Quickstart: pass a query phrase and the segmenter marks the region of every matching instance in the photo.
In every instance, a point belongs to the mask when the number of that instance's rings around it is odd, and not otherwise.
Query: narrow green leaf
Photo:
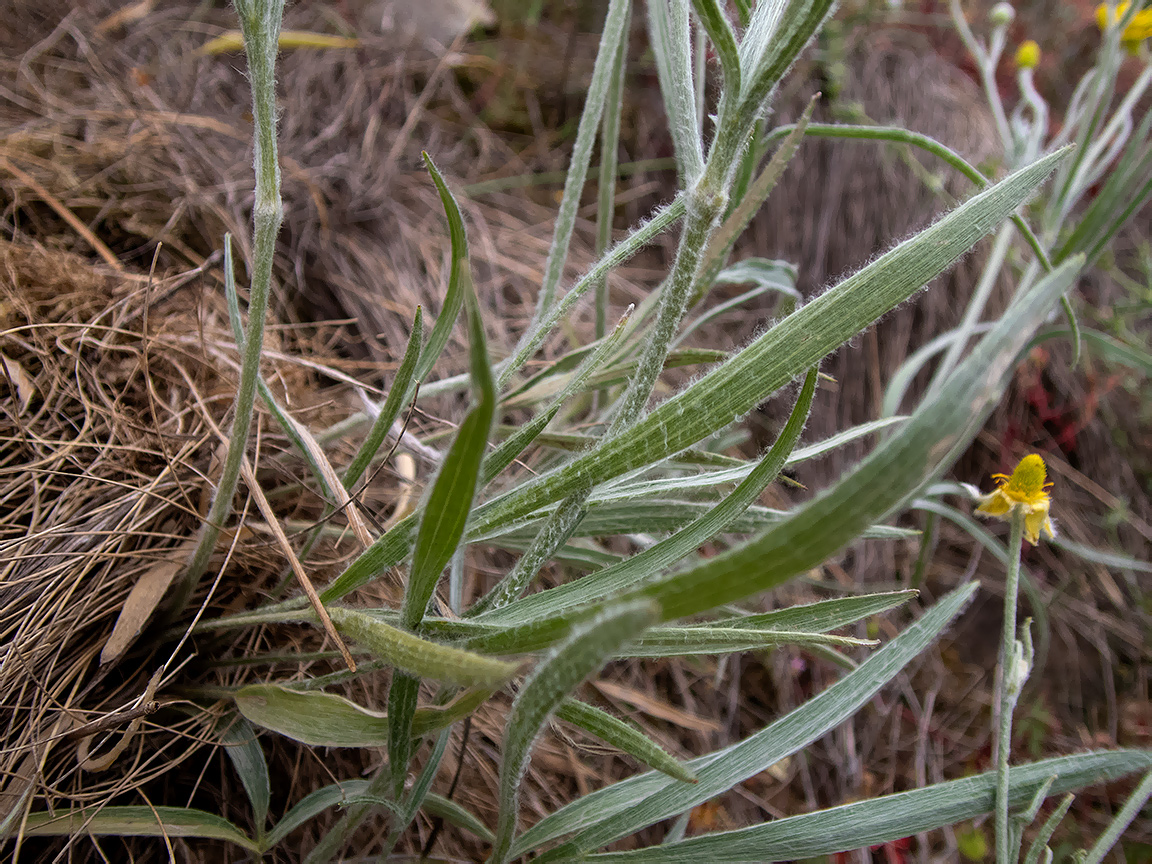
[[[937,637],[967,603],[977,586],[971,582],[946,595],[903,633],[873,654],[853,672],[780,719],[741,742],[687,763],[700,779],[696,786],[686,786],[654,773],[634,777],[593,792],[547,816],[523,834],[513,846],[513,855],[522,855],[558,837],[578,831],[573,840],[540,860],[564,860],[564,854],[575,856],[589,852],[662,819],[671,818],[723,792],[803,748],[849,718]]]
[[[692,71],[688,0],[655,0],[647,4],[649,40],[652,48],[664,108],[668,118],[681,188],[689,188],[704,169],[704,156],[700,136]]]
[[[1075,797],[1072,793],[1067,793],[1061,801],[1045,821],[1031,844],[1024,858],[1024,864],[1038,864],[1041,855],[1059,824],[1067,813]]]
[[[414,717],[412,729],[414,738],[424,736],[431,732],[441,730],[469,716],[493,695],[494,689],[480,687],[468,689],[460,693],[445,705],[429,705],[417,709]]]
[[[751,284],[780,293],[799,302],[803,297],[795,286],[798,273],[797,266],[789,262],[750,256],[722,269],[715,277],[714,283],[732,285]]]
[[[587,856],[587,860],[679,864],[793,861],[876,845],[977,817],[993,810],[996,773],[989,772],[972,777],[938,784],[923,789],[880,797],[812,813],[785,818],[753,827],[709,835],[640,850]],[[1010,807],[1026,807],[1035,789],[1053,775],[1057,776],[1049,794],[1059,794],[1152,768],[1152,752],[1139,750],[1098,751],[1050,759],[1011,768]]]
[[[473,814],[458,803],[437,794],[429,793],[425,797],[421,808],[431,816],[442,818],[452,824],[471,833],[487,844],[494,842],[495,836],[490,829]]]
[[[464,297],[470,341],[470,370],[476,403],[460,426],[424,505],[402,608],[402,624],[409,629],[415,628],[423,617],[440,576],[459,545],[475,494],[479,472],[486,449],[496,407],[496,393],[488,358],[483,322],[472,287],[471,275],[458,207],[431,160],[425,154],[425,161],[439,191],[452,227],[454,272],[458,271]]]
[[[245,718],[239,718],[222,733],[221,740],[227,754],[242,783],[253,809],[253,821],[259,837],[265,832],[270,800],[270,782],[267,764],[256,733],[251,724]]]
[[[698,520],[664,540],[620,563],[604,569],[594,575],[532,596],[507,607],[505,612],[520,607],[523,611],[504,615],[502,620],[523,620],[536,614],[556,614],[564,609],[583,604],[591,596],[603,596],[623,590],[648,575],[676,563],[723,530],[758,498],[766,487],[775,480],[803,431],[817,384],[818,371],[814,366],[807,374],[791,415],[776,441],[763,458],[731,494]]]
[[[614,747],[632,756],[644,764],[677,780],[690,783],[696,783],[696,774],[636,728],[600,709],[569,697],[556,710],[556,718],[573,724]]]
[[[596,671],[622,642],[642,631],[656,616],[657,610],[651,603],[642,602],[618,605],[575,627],[566,639],[544,657],[525,681],[510,710],[503,742],[499,789],[500,810],[496,841],[489,860],[495,864],[507,861],[518,817],[519,786],[526,770],[532,745],[550,716],[581,682]]]
[[[763,104],[773,89],[804,48],[819,30],[834,6],[833,0],[788,0],[770,33],[755,30],[756,13],[741,50],[741,63],[744,70],[745,89],[740,93],[738,115],[760,116]],[[761,43],[752,45],[755,39]]]
[[[417,306],[406,350],[383,405],[362,445],[345,471],[342,480],[346,489],[350,489],[363,475],[368,466],[379,451],[393,423],[408,400],[412,387],[417,361],[420,355],[423,328],[421,307]]]
[[[865,617],[883,612],[905,603],[920,593],[915,590],[904,590],[838,598],[785,608],[766,613],[753,614],[723,619],[711,623],[717,627],[732,626],[741,628],[821,633],[847,626]]]
[[[992,321],[973,325],[970,330],[964,331],[956,329],[943,333],[921,346],[909,356],[891,376],[885,392],[881,412],[884,417],[896,414],[909,387],[923,367],[934,357],[943,352],[960,339],[966,342],[973,336],[983,334],[993,327]]]
[[[1101,864],[1104,858],[1120,840],[1129,825],[1139,814],[1152,796],[1152,766],[1145,763],[1146,774],[1120,810],[1114,817],[1106,829],[1088,851],[1083,860],[1083,864]],[[1148,755],[1148,751],[1143,751]]]
[[[533,325],[538,327],[553,306],[554,296],[568,258],[570,243],[595,141],[611,82],[615,59],[619,45],[627,36],[631,7],[631,0],[609,0],[608,7],[590,82],[584,96],[584,106],[577,129],[573,152],[555,225]]]
[[[334,624],[342,634],[359,643],[374,654],[398,668],[416,676],[468,686],[499,687],[517,671],[517,664],[497,661],[425,640],[376,620],[362,612],[338,607],[330,607],[329,612]]]
[[[347,780],[321,788],[311,793],[303,798],[293,806],[268,834],[263,845],[265,849],[272,849],[281,842],[294,830],[298,828],[330,807],[349,803],[366,792],[371,782],[364,780]]]
[[[650,628],[642,638],[631,641],[621,648],[618,656],[622,658],[651,658],[736,653],[769,649],[785,644],[810,647],[821,646],[838,648],[855,647],[874,647],[877,641],[799,631],[782,631],[753,628],[700,626]]]
[[[390,847],[409,826],[424,803],[432,783],[439,770],[451,736],[450,730],[445,729],[438,736],[408,795],[404,799],[403,808],[400,819],[393,824],[391,837],[396,838],[387,843]]]
[[[390,567],[395,566],[408,554],[417,533],[419,512],[408,516],[395,525],[367,549],[319,595],[325,606],[336,601],[366,584]],[[302,605],[298,599],[278,605],[285,607],[290,606],[294,601],[297,606]]]
[[[742,294],[709,307],[683,327],[673,344],[674,348],[679,345],[701,326],[726,314],[742,306],[750,301],[782,286],[771,286],[763,284],[757,284],[756,286]],[[782,314],[786,314],[794,308],[794,298],[788,297],[787,306],[780,306]]]
[[[1054,545],[1085,560],[1119,570],[1130,570],[1147,573],[1152,572],[1152,563],[1135,558],[1126,554],[1107,550],[1096,549],[1069,539],[1059,534],[1053,541]]]
[[[711,511],[715,503],[661,499],[629,499],[622,496],[619,500],[602,501],[592,504],[573,536],[578,537],[602,537],[607,535],[677,531]],[[733,520],[726,528],[727,533],[746,534],[757,533],[787,517],[788,512],[753,505]],[[487,535],[470,537],[470,542],[481,542],[503,547],[506,542],[511,548],[520,548],[532,539],[541,520],[534,518],[519,523],[511,530],[501,530]],[[915,530],[874,524],[861,535],[870,539],[902,539],[919,536]],[[619,556],[613,556],[606,560],[612,564]],[[542,513],[552,512],[547,507]]]
[[[744,462],[730,468],[714,471],[706,471],[690,476],[618,481],[603,488],[591,496],[590,503],[620,500],[627,500],[674,490],[681,493],[697,489],[710,489],[723,484],[740,482],[745,479],[754,468],[756,463]],[[850,442],[905,423],[908,417],[900,416],[869,422],[852,427],[815,444],[794,450],[785,461],[785,467],[793,466],[828,453]]]
[[[499,385],[502,389],[536,352],[561,319],[569,313],[584,294],[616,267],[623,263],[685,215],[686,209],[685,198],[681,195],[660,209],[602,256],[572,287],[563,298],[541,317],[540,323],[528,329],[521,337],[511,357],[501,364],[498,379]]]
[[[1152,354],[1140,347],[1129,344],[1099,331],[1088,328],[1080,330],[1083,339],[1099,350],[1100,354],[1112,362],[1139,370],[1146,376],[1152,376]],[[1070,338],[1074,335],[1071,330],[1059,329],[1052,329],[1039,334],[1033,339],[1033,344],[1056,338]]]
[[[424,381],[441,354],[449,339],[460,311],[464,304],[465,295],[470,293],[472,284],[467,240],[462,216],[454,197],[427,152],[421,154],[436,186],[449,224],[451,251],[451,263],[448,286],[441,312],[432,328],[427,345],[422,349],[413,376],[416,381]]]
[[[587,619],[592,613],[587,607],[566,612],[500,624],[484,624],[482,628],[469,630],[456,623],[439,622],[428,625],[433,629],[444,628],[443,633],[448,637],[455,635],[462,639],[462,646],[480,653],[502,655],[527,653],[545,648],[564,636],[573,623]],[[748,647],[738,650],[749,650],[760,645],[763,634],[749,637]],[[719,622],[716,626],[733,626],[739,628],[741,618],[730,621]],[[758,630],[754,623],[746,629]],[[651,633],[660,633],[661,629],[653,629]],[[754,621],[760,616],[750,616]]]
[[[392,780],[392,794],[398,802],[402,798],[412,753],[412,728],[418,699],[420,682],[419,678],[398,671],[393,674],[388,693],[388,765]]]
[[[255,684],[240,689],[234,696],[239,711],[251,722],[297,741],[316,747],[352,747],[361,748],[386,746],[388,738],[387,713],[365,708],[339,695],[315,691],[302,692],[271,684]]]
[[[24,828],[24,836],[69,836],[89,834],[101,836],[193,837],[220,840],[232,843],[254,853],[258,852],[260,847],[232,823],[219,816],[197,809],[162,806],[109,806],[93,805],[63,813],[32,812],[28,816]]]

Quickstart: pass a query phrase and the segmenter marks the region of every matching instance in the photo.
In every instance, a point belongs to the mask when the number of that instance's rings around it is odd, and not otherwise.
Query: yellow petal
[[[1039,531],[1046,518],[1045,514],[1038,512],[1030,512],[1025,515],[1024,534],[1024,538],[1030,543],[1036,545],[1039,540]]]
[[[980,505],[976,508],[976,512],[991,516],[1003,516],[1011,509],[1012,503],[1001,490],[997,490],[984,497]]]

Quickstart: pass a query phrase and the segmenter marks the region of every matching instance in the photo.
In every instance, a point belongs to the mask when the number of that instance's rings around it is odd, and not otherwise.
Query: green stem
[[[996,760],[996,830],[997,864],[1009,864],[1012,841],[1008,815],[1009,795],[1009,762],[1011,751],[1012,715],[1019,692],[1018,678],[1014,668],[1016,660],[1016,635],[1017,601],[1024,520],[1024,511],[1015,506],[1012,512],[1005,594],[998,689],[1000,694]]]
[[[236,4],[241,23],[248,62],[253,102],[256,188],[254,214],[255,239],[247,329],[233,423],[221,477],[195,549],[177,590],[172,614],[179,614],[187,605],[207,567],[223,525],[230,515],[251,425],[258,379],[266,312],[271,283],[276,239],[283,215],[276,138],[275,63],[284,0],[239,0]]]
[[[605,438],[610,438],[632,425],[641,414],[653,390],[685,312],[708,241],[725,210],[727,199],[722,183],[715,180],[716,174],[726,177],[731,173],[726,166],[717,172],[710,157],[708,167],[695,188],[688,193],[687,212],[683,231],[672,271],[661,294],[656,320],[648,336],[637,369],[619,403],[619,407]]]

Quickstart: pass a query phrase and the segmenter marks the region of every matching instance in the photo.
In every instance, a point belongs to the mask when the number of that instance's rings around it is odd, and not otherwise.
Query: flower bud
[[[1014,20],[1015,16],[1015,9],[1009,2],[998,2],[989,12],[989,21],[993,26],[1002,27],[1006,26]]]
[[[1015,55],[1015,63],[1018,69],[1033,69],[1038,65],[1041,55],[1041,51],[1037,43],[1033,40],[1025,40],[1018,48]]]

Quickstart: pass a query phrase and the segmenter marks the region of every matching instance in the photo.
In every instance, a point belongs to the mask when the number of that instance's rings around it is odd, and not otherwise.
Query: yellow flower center
[[[997,480],[1000,491],[1013,502],[1034,505],[1048,500],[1047,488],[1053,484],[1046,483],[1046,468],[1043,460],[1038,454],[1030,454],[1020,461],[1010,476],[1000,474],[992,476]]]

